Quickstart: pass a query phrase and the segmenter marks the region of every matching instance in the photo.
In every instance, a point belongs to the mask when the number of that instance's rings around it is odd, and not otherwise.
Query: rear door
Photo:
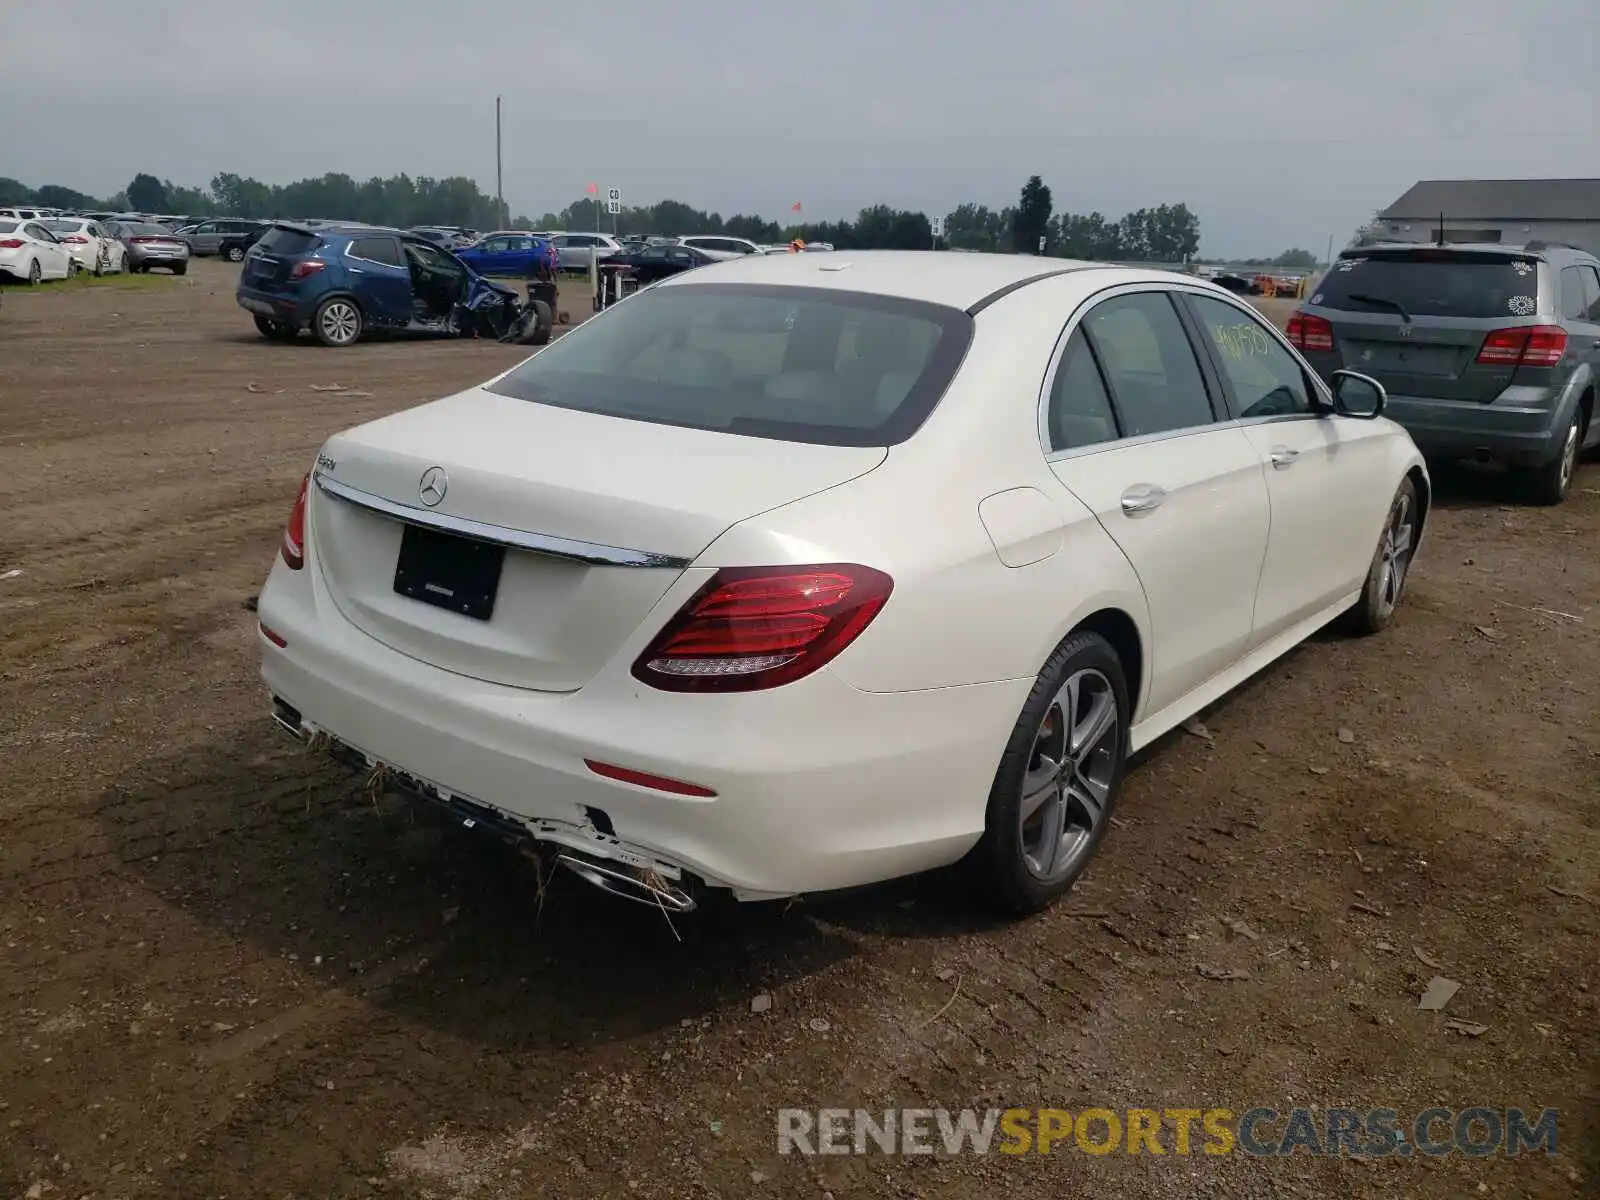
[[[1168,291],[1130,290],[1096,303],[1067,338],[1049,384],[1047,418],[1052,471],[1065,487],[1090,508],[1130,562],[1147,595],[1151,626],[1151,682],[1141,715],[1155,714],[1240,659],[1247,647],[1269,526],[1268,495],[1260,457],[1240,428],[1219,423],[1227,414],[1207,383],[1193,345]]]
[[[198,255],[209,255],[217,253],[221,239],[219,222],[209,221],[199,225],[187,238],[193,252]]]
[[[1306,355],[1324,378],[1342,367],[1371,375],[1397,396],[1491,403],[1512,383],[1516,361],[1478,361],[1486,338],[1494,331],[1540,324],[1539,314],[1553,311],[1552,297],[1541,295],[1543,264],[1537,257],[1513,250],[1496,251],[1426,246],[1411,248],[1379,248],[1340,258],[1319,284],[1306,309],[1333,325],[1333,350]]]
[[[411,322],[413,311],[413,292],[411,276],[397,238],[379,235],[350,239],[345,252],[345,268],[353,280],[356,291],[371,324],[389,328],[404,328]]]

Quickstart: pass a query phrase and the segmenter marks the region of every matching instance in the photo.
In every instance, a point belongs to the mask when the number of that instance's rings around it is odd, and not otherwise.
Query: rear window
[[[60,233],[76,232],[81,228],[83,223],[78,220],[49,219],[40,222],[53,232]]]
[[[120,226],[123,233],[130,236],[149,236],[170,237],[173,231],[161,225],[148,223],[125,223]]]
[[[0,219],[0,234],[9,234],[17,231],[20,223],[14,220]]]
[[[321,239],[317,235],[282,226],[275,226],[264,234],[256,243],[257,248],[265,252],[292,257],[304,254],[319,244]]]
[[[1534,315],[1537,310],[1537,261],[1529,258],[1445,250],[1427,250],[1340,258],[1319,283],[1310,303],[1321,308],[1370,312],[1394,312],[1393,304],[1399,304],[1411,316],[1433,316],[1484,319]]]
[[[958,309],[898,298],[820,289],[727,284],[701,284],[648,288],[540,351],[488,389],[518,399],[639,420],[774,439],[838,446],[888,446],[907,439],[931,412],[959,365],[972,336],[972,319]]]

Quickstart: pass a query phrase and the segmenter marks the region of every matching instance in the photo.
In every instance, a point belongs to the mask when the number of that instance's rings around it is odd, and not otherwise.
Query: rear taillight
[[[291,269],[289,279],[293,281],[304,279],[325,269],[327,264],[323,260],[313,259],[306,259],[295,263]]]
[[[304,549],[309,480],[309,474],[302,479],[283,536],[281,550],[283,560],[292,570],[302,569],[305,561]]]
[[[1561,326],[1540,325],[1531,327],[1513,327],[1491,331],[1486,337],[1475,361],[1481,365],[1552,367],[1558,364],[1564,356],[1567,346],[1567,333]]]
[[[61,241],[67,244],[82,245],[88,244],[89,239],[81,235],[74,234],[63,237]]]
[[[888,574],[852,563],[811,566],[720,569],[655,638],[633,665],[634,677],[659,689],[688,692],[759,690],[787,683],[814,672],[841,652],[866,628],[888,600],[894,584]]]
[[[158,238],[146,236],[133,236],[128,239],[131,244],[146,244],[157,241],[162,240]]]
[[[1315,315],[1297,312],[1290,318],[1286,330],[1286,335],[1293,346],[1303,351],[1331,352],[1334,347],[1333,326],[1325,319]]]
[[[18,249],[25,245],[24,241],[17,239],[0,239],[0,249]]]

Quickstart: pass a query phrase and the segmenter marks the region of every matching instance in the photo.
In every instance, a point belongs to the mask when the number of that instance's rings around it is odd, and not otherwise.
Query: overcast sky
[[[799,5],[728,0],[612,0],[582,5],[276,0],[271,5],[192,0],[59,0],[7,23],[0,93],[0,174],[109,195],[141,170],[197,186],[226,170],[276,183],[327,173],[470,175],[494,192],[494,96],[505,98],[504,188],[511,211],[536,215],[581,196],[587,183],[619,186],[630,204],[672,197],[725,214],[754,211],[782,220],[799,200],[808,218],[839,218],[877,201],[937,214],[965,201],[1012,204],[1026,175],[1039,172],[1053,190],[1056,209],[1119,216],[1130,208],[1184,200],[1201,215],[1204,254],[1273,253],[1296,244],[1320,253],[1419,178],[1597,175],[1600,8],[1593,0],[1070,0],[807,0]]]

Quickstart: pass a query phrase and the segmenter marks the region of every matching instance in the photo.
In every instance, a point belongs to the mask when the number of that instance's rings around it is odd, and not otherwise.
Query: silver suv
[[[1523,247],[1492,244],[1380,245],[1344,251],[1290,322],[1287,335],[1325,379],[1344,368],[1378,378],[1389,394],[1385,415],[1404,425],[1423,453],[1438,457],[1500,462],[1522,474],[1530,499],[1541,504],[1559,504],[1569,493],[1582,450],[1600,444],[1600,423],[1594,420],[1600,361],[1600,259],[1582,249],[1532,241]]]

